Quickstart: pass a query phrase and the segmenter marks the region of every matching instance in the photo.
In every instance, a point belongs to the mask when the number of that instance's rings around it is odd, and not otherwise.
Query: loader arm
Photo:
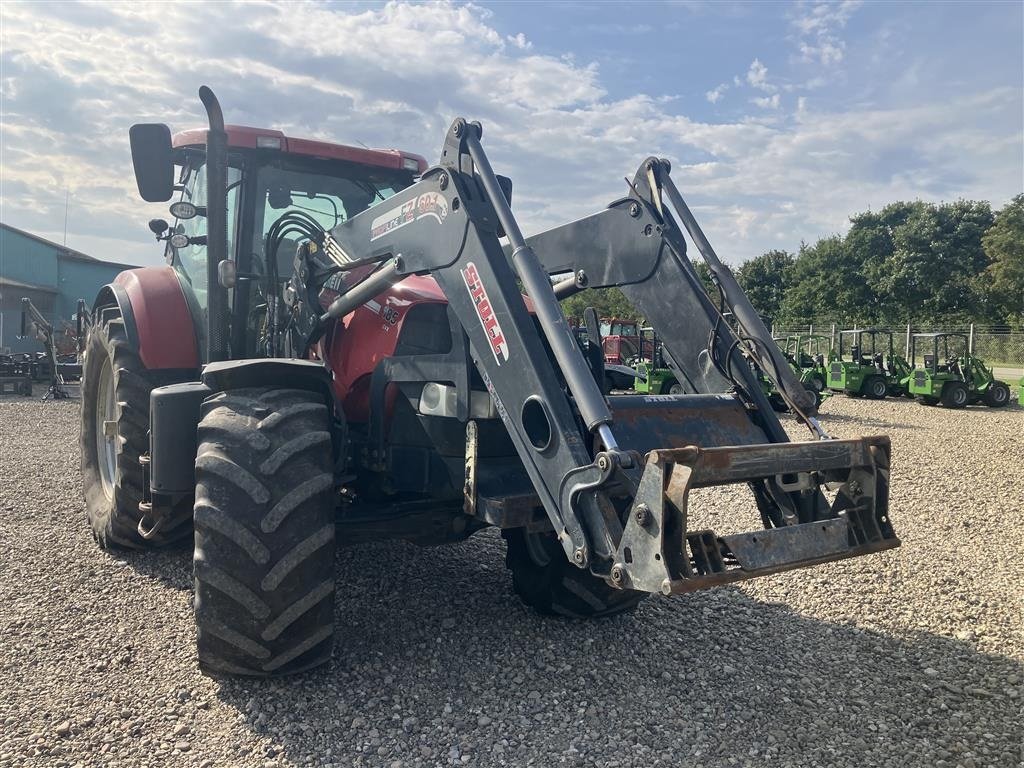
[[[613,425],[615,417],[587,366],[540,259],[522,235],[480,144],[480,126],[458,119],[448,132],[440,165],[428,170],[419,182],[333,229],[321,246],[339,270],[376,261],[380,268],[339,297],[313,324],[322,329],[409,274],[432,274],[468,339],[474,361],[567,557],[617,586],[672,593],[899,545],[887,522],[888,440],[787,444],[779,422],[754,414],[734,395],[663,398],[623,416],[635,426],[631,433],[665,438],[669,443],[619,445]],[[748,376],[727,330],[704,291],[694,289],[692,269],[685,269],[662,235],[666,229],[653,218],[646,203],[637,202],[648,213],[638,216],[630,205],[614,205],[600,227],[582,227],[590,240],[566,244],[573,256],[592,247],[605,256],[587,264],[604,268],[598,283],[632,285],[634,269],[648,279],[662,268],[665,280],[684,281],[685,306],[714,326],[717,350],[736,363],[737,375]],[[764,527],[750,541],[687,531],[686,510],[689,487],[746,481],[754,488]],[[721,362],[685,368],[697,392],[719,392],[729,384]],[[715,424],[719,434],[713,448],[697,447],[692,430],[673,433],[664,426]],[[830,506],[819,491],[821,482],[833,483],[840,493]],[[617,232],[613,218],[624,213],[630,225]],[[616,248],[635,251],[625,263],[616,257]],[[685,358],[685,345],[669,351],[676,362]],[[533,317],[527,309],[518,280],[531,300]],[[498,235],[509,237],[509,254],[502,249]]]
[[[671,180],[668,162],[651,157],[642,163],[630,184],[631,196],[611,203],[604,211],[527,238],[549,273],[572,272],[577,282],[589,288],[618,287],[656,330],[670,352],[674,374],[693,392],[722,392],[735,383],[760,410],[771,410],[740,348],[805,415],[814,414],[813,396],[802,385],[729,269],[721,263]],[[683,231],[667,207],[670,200],[709,267],[725,308],[732,312],[743,335],[742,342],[728,326],[712,297],[708,296],[688,257]],[[781,427],[774,423],[767,425],[776,440],[785,439]],[[812,430],[824,437],[816,422],[811,422]],[[704,354],[695,358],[692,350],[705,350]]]
[[[64,388],[64,382],[59,370],[53,326],[38,309],[29,298],[23,296],[22,301],[21,326],[21,337],[32,337],[43,344],[50,365],[50,384],[47,394],[43,399],[64,399],[69,396]]]

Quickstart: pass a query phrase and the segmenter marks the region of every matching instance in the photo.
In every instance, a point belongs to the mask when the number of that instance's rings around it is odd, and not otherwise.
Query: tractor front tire
[[[996,380],[991,382],[984,395],[984,401],[987,406],[994,408],[1004,407],[1008,404],[1010,397],[1010,391],[1008,385],[1000,381]]]
[[[885,398],[888,392],[888,387],[884,378],[880,376],[870,376],[863,382],[862,391],[865,397],[874,400],[880,400]]]
[[[962,382],[954,381],[946,384],[942,392],[941,401],[945,407],[953,409],[959,409],[965,407],[968,403],[970,398],[969,393],[966,387]]]
[[[523,601],[539,613],[547,615],[559,615],[580,619],[602,618],[632,611],[646,596],[646,592],[618,589],[590,573],[571,564],[553,533],[531,533],[522,528],[504,530],[502,534],[507,543],[506,567],[512,572],[514,590]]]
[[[115,307],[107,307],[97,311],[97,320],[90,328],[85,344],[81,392],[82,416],[80,425],[81,465],[87,514],[95,541],[105,549],[143,549],[163,547],[185,540],[191,533],[190,516],[168,521],[146,539],[139,533],[141,514],[139,505],[143,498],[144,474],[140,456],[149,450],[149,402],[151,389],[157,384],[128,340],[123,319]]]
[[[202,406],[196,472],[194,578],[199,667],[209,674],[265,677],[297,673],[325,663],[331,658],[334,629],[334,593],[335,515],[331,420],[321,396],[303,390],[252,388],[226,391],[208,397]]]

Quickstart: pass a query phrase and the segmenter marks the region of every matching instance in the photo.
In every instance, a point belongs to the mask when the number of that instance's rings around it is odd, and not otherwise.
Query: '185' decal
[[[474,262],[469,262],[461,272],[496,361],[500,365],[509,359],[509,349],[501,328],[493,309],[485,288],[481,280]]]

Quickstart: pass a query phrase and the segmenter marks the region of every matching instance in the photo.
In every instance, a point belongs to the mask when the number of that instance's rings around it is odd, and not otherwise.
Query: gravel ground
[[[391,542],[342,550],[338,555],[340,644],[330,667],[290,679],[262,682],[217,681],[199,675],[194,659],[189,556],[186,552],[114,555],[97,550],[86,527],[77,466],[77,403],[0,399],[0,766],[526,765],[665,766],[1014,766],[1021,761],[1024,642],[1021,635],[1024,534],[1024,413],[1019,406],[951,412],[904,401],[869,402],[838,397],[825,402],[823,422],[837,436],[888,432],[894,443],[892,517],[904,544],[900,550],[671,599],[651,598],[634,615],[591,624],[539,618],[516,602],[503,562],[503,542],[490,531],[458,546],[428,550]],[[712,508],[730,504],[732,491],[718,490],[703,495]]]

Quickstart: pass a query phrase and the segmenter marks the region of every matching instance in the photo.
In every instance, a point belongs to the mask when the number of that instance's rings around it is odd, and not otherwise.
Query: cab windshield
[[[267,260],[276,256],[266,252],[268,234],[272,226],[283,216],[295,211],[308,214],[327,231],[390,197],[411,183],[409,175],[389,172],[369,173],[362,167],[357,174],[338,167],[332,176],[308,166],[267,166],[258,169],[255,190],[255,215],[250,270],[265,276],[270,266]],[[286,239],[276,253],[277,274],[281,282],[291,276],[298,240]]]

